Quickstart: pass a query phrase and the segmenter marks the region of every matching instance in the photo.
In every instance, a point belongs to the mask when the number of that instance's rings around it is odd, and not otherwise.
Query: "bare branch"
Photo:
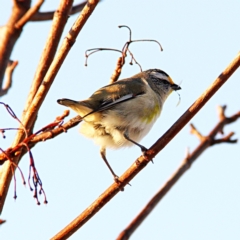
[[[151,39],[142,39],[138,40],[134,40],[131,42],[154,42],[158,44],[160,48],[160,51],[163,51],[163,49],[161,45],[158,41]]]
[[[213,83],[193,104],[176,122],[162,137],[158,139],[156,143],[147,151],[145,156],[140,156],[125,172],[119,179],[118,183],[115,182],[103,193],[88,207],[76,218],[57,234],[51,239],[66,239],[72,235],[76,231],[80,228],[90,219],[108,202],[120,191],[151,161],[157,154],[161,150],[168,144],[171,140],[187,123],[205,104],[217,91],[229,78],[236,70],[240,64],[240,53],[238,53],[234,60],[228,66]],[[185,170],[184,169],[175,175],[177,175],[177,179],[171,181],[176,181],[182,174]],[[183,165],[188,168],[190,165]],[[202,151],[198,151],[199,154]],[[210,144],[207,142],[208,146]]]
[[[44,1],[45,0],[40,0],[32,7],[30,6],[31,2],[30,0],[26,1],[19,1],[13,0],[13,6],[11,15],[6,25],[1,27],[0,30],[1,39],[0,44],[0,96],[6,94],[6,91],[1,91],[3,82],[4,74],[13,49],[18,39],[21,35],[22,29],[27,22],[32,19],[39,20],[47,20],[52,19],[54,15],[59,15],[62,19],[61,15],[65,14],[65,10],[59,9],[60,11],[44,13],[39,13],[38,11]],[[67,12],[68,13],[64,16],[66,19],[69,17],[69,13],[73,14],[82,10],[83,6],[85,5],[86,1],[84,3],[78,4]],[[50,45],[58,45],[58,41],[53,37],[51,40]],[[66,25],[62,22],[58,26],[56,31],[60,31],[61,27],[63,28]],[[68,5],[69,1],[73,2],[73,0],[67,0],[63,2],[66,4],[65,9]],[[44,19],[50,14],[51,15],[49,19]],[[55,54],[49,54],[50,58]],[[39,17],[41,19],[36,19]]]
[[[190,132],[192,134],[196,135],[199,139],[200,141],[204,140],[204,136],[199,132],[193,124],[190,124],[191,129]]]
[[[68,19],[68,15],[71,9],[73,2],[73,0],[61,0],[58,8],[54,15],[52,26],[49,34],[40,60],[37,68],[27,100],[24,110],[23,117],[27,111],[33,100],[51,64],[56,53],[63,31]]]
[[[117,81],[121,73],[122,68],[125,63],[125,57],[119,57],[117,61],[117,63],[112,75],[111,75],[110,79],[109,84],[111,84]]]
[[[189,122],[192,117],[196,115],[196,114],[208,101],[222,86],[230,77],[237,69],[240,65],[240,53],[238,53],[236,57],[233,60],[228,66],[218,77],[209,87],[189,108],[178,120],[151,148],[147,153],[151,156],[155,156],[158,152],[162,150],[175,135]]]
[[[151,199],[141,211],[123,231],[119,235],[116,240],[125,240],[130,238],[133,233],[140,225],[148,215],[152,212],[155,207],[161,200],[169,191],[185,172],[190,168],[192,164],[206,149],[214,144],[223,142],[234,143],[237,141],[230,139],[233,133],[231,133],[225,137],[220,140],[214,140],[218,131],[225,125],[229,124],[228,119],[234,119],[235,122],[237,119],[236,114],[231,117],[227,119],[226,117],[220,119],[220,121],[209,134],[208,136],[204,137],[200,134],[200,143],[198,146],[191,154],[188,151],[185,159],[184,159],[179,167],[173,174],[169,179]],[[199,132],[195,129],[193,125],[192,125],[194,133],[196,134],[199,139]],[[238,118],[240,118],[240,114],[237,112]]]
[[[141,71],[142,71],[142,67],[141,66],[136,60],[134,56],[130,50],[129,49],[130,44],[134,42],[140,42],[145,41],[156,42],[160,46],[160,50],[163,51],[163,50],[160,43],[158,41],[149,39],[136,40],[132,40],[132,33],[131,28],[125,25],[120,25],[119,28],[127,28],[129,31],[129,40],[126,42],[125,43],[121,51],[117,49],[107,48],[97,48],[89,49],[85,51],[85,58],[86,56],[85,66],[87,66],[87,61],[89,56],[95,53],[103,50],[116,51],[121,53],[123,55],[119,58],[118,58],[116,66],[110,80],[109,84],[111,84],[117,81],[121,73],[123,65],[125,64],[125,59],[127,56],[127,52],[129,52],[131,59],[129,64],[132,65],[133,63],[133,61],[138,65]],[[91,51],[91,53],[87,54],[88,51]]]
[[[6,76],[5,86],[1,89],[0,90],[0,96],[2,96],[6,94],[7,94],[8,90],[11,88],[12,84],[12,76],[15,68],[18,64],[18,61],[13,61],[9,60],[7,67],[5,71],[5,78]]]
[[[229,134],[222,138],[218,139],[214,139],[211,145],[215,145],[221,143],[236,143],[239,141],[236,139],[231,139],[231,137],[235,134],[234,132],[230,132]]]
[[[46,76],[44,78],[43,82],[39,88],[25,116],[24,121],[29,123],[34,116],[37,112],[41,105],[51,86],[60,68],[71,48],[75,42],[76,39],[80,31],[95,8],[98,2],[98,0],[92,0],[88,2],[88,3],[84,8],[80,15],[65,38],[64,39],[62,44],[59,50],[50,67],[47,72]]]
[[[48,139],[53,138],[63,132],[65,132],[70,128],[77,125],[82,120],[80,116],[78,116],[70,120],[66,123],[62,125],[64,118],[68,116],[69,114],[69,110],[65,110],[63,114],[61,116],[57,116],[55,120],[51,123],[34,133],[29,136],[25,137],[25,139],[17,145],[15,147],[7,149],[5,154],[0,154],[0,164],[1,166],[4,162],[4,161],[8,160],[13,157],[19,155],[19,152],[21,152],[23,147],[27,144],[30,149],[37,143],[40,142],[45,141]],[[8,130],[20,130],[24,131],[24,129],[12,128],[7,128],[5,129],[0,129],[0,131],[4,132]]]
[[[15,45],[22,32],[22,29],[15,28],[15,24],[18,20],[22,18],[22,17],[27,11],[30,7],[30,1],[14,1],[13,7],[12,8],[12,12],[6,24],[0,28],[0,34],[1,38],[0,45],[0,89],[2,89],[4,75],[8,65],[13,48]]]
[[[54,129],[50,131],[44,132],[36,136],[31,139],[30,144],[34,144],[39,142],[48,140],[53,138],[59,135],[59,134],[67,132],[67,130],[72,128],[78,125],[82,120],[83,119],[79,116],[77,116],[73,118],[69,120],[69,121],[62,125],[57,128]],[[1,161],[1,157],[0,159]]]
[[[41,105],[47,94],[59,70],[67,55],[74,43],[79,33],[94,10],[99,1],[100,0],[89,0],[83,9],[80,15],[77,19],[73,25],[71,29],[63,41],[63,43],[58,52],[57,56],[56,56],[47,72],[47,73],[34,98],[29,108],[28,109],[22,122],[27,129],[31,128],[34,122]],[[0,170],[0,176],[1,180],[0,185],[0,212],[2,211],[3,207],[9,187],[12,178],[11,171],[11,163],[10,165],[7,160],[3,165]],[[19,143],[23,141],[24,137],[22,133],[18,132],[16,136],[12,145],[13,147],[18,145]],[[12,159],[17,165],[21,158],[21,151],[20,154]]]
[[[50,11],[48,12],[36,12],[32,17],[30,20],[31,21],[41,21],[52,20],[54,16],[55,11]],[[80,12],[83,8],[87,2],[88,1],[85,1],[72,7],[71,12],[70,10],[69,15],[72,15]]]
[[[44,1],[45,0],[38,0],[38,2],[25,13],[15,24],[15,28],[18,29],[22,29],[25,24],[30,20],[33,15],[34,17],[34,15],[40,8]]]
[[[131,59],[129,63],[131,65],[133,65],[133,60],[135,63],[135,65],[136,63],[139,67],[142,73],[142,68],[140,64],[139,64],[130,50],[128,48],[128,51],[131,57]]]

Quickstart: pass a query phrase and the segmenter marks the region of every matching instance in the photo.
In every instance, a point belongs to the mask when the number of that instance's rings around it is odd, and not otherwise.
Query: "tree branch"
[[[145,219],[153,210],[156,206],[161,200],[169,191],[173,186],[180,178],[191,166],[194,161],[208,148],[213,145],[217,143],[215,139],[217,133],[222,128],[228,124],[233,122],[240,118],[240,111],[238,113],[229,118],[224,117],[220,118],[219,122],[209,134],[208,136],[199,138],[199,132],[195,131],[195,128],[192,133],[192,125],[190,132],[197,136],[200,140],[200,143],[196,149],[191,153],[187,153],[186,159],[184,159],[179,167],[162,187],[151,199],[141,211],[125,229],[121,232],[117,238],[117,240],[126,240],[130,238],[130,237]],[[230,133],[230,134],[223,138],[221,142],[236,143],[236,140],[232,140],[230,139],[233,134],[234,133]],[[220,142],[220,138],[218,141]]]
[[[20,29],[22,29],[25,24],[30,20],[32,16],[34,16],[35,13],[38,12],[38,11],[42,5],[44,1],[45,0],[38,0],[38,1],[34,6],[29,9],[28,10],[16,23],[15,26],[15,28]]]
[[[52,20],[54,16],[55,11],[49,11],[47,12],[36,12],[32,17],[30,20],[31,21],[41,21]],[[88,1],[84,1],[84,2],[78,4],[72,7],[71,12],[70,10],[69,15],[72,15],[77,13],[81,11],[87,2]]]
[[[99,1],[100,0],[89,0],[83,9],[80,15],[63,41],[63,43],[59,50],[57,55],[54,59],[49,69],[30,106],[26,113],[24,118],[22,122],[26,129],[30,129],[33,124],[39,110],[59,70],[67,55],[74,43],[79,33],[94,10]],[[0,170],[0,212],[2,212],[3,207],[9,187],[12,178],[11,169],[11,163],[5,162]],[[13,147],[19,144],[24,138],[23,132],[18,132],[16,136],[12,145]],[[17,165],[22,157],[21,153],[13,159],[12,159]]]
[[[38,11],[42,4],[43,4],[44,0],[38,0],[35,6],[31,7],[31,0],[27,0],[22,1],[18,0],[13,0],[13,6],[11,15],[6,25],[1,27],[0,30],[1,41],[0,42],[0,89],[2,89],[4,74],[14,46],[21,35],[23,28],[27,22],[32,21],[37,21],[48,20],[53,19],[54,15],[60,15],[64,14],[64,11],[62,12],[55,13],[55,11],[43,13],[39,12]],[[82,10],[87,1],[78,4],[70,9],[69,13],[65,17],[66,19],[70,15],[74,14]],[[56,44],[53,37],[51,45]],[[65,0],[67,8],[68,2],[71,0]],[[60,29],[61,25],[58,25],[59,29]],[[64,23],[63,26],[64,28]],[[1,96],[4,94],[0,95]]]
[[[1,89],[0,90],[0,96],[6,95],[9,89],[11,88],[12,84],[12,76],[15,68],[18,64],[18,61],[13,61],[9,60],[9,62],[5,71],[5,78],[6,76],[5,86]]]
[[[22,29],[15,28],[15,23],[24,16],[24,15],[30,7],[30,1],[14,1],[14,2],[11,15],[9,19],[6,24],[0,28],[0,34],[1,38],[0,43],[0,89],[2,89],[4,75],[10,59],[10,56],[15,45],[22,32]]]
[[[45,46],[38,65],[32,84],[23,113],[23,117],[31,104],[49,68],[53,60],[55,55],[65,26],[67,22],[69,13],[71,11],[72,3],[73,5],[73,0],[61,0],[59,6],[54,15],[52,26],[47,39]]]
[[[14,147],[7,150],[8,156],[13,158],[15,156],[24,149],[21,148],[24,148],[23,143],[27,143],[30,149],[34,147],[37,143],[41,142],[45,142],[47,140],[52,139],[62,133],[68,132],[67,131],[67,130],[76,126],[82,121],[82,119],[78,114],[77,116],[71,119],[67,122],[64,124],[60,125],[56,124],[54,125],[53,123],[59,123],[58,116],[54,122],[49,124],[45,127],[44,128],[39,130],[38,132],[31,135],[27,138],[24,139],[24,140]],[[8,159],[5,154],[0,154],[0,165],[2,165]],[[23,130],[21,129],[14,129],[17,130]],[[12,130],[10,129],[5,129],[8,130]],[[26,152],[25,150],[24,153]]]
[[[146,152],[146,156],[140,156],[125,172],[119,179],[118,183],[115,182],[104,192],[88,207],[77,217],[63,229],[51,239],[66,239],[69,237],[86,223],[90,219],[109,201],[131,181],[152,159],[156,156],[158,152],[164,148],[171,140],[190,120],[206,103],[217,91],[229,78],[236,70],[240,65],[240,53],[238,53],[234,60],[228,66],[213,83],[192,105],[161,138],[159,138],[155,144]]]

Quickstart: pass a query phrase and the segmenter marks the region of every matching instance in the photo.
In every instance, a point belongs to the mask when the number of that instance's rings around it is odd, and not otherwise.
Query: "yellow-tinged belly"
[[[144,109],[144,110],[146,113],[142,119],[142,121],[146,123],[150,123],[156,119],[160,114],[161,110],[159,104],[156,103],[154,107],[149,109]]]

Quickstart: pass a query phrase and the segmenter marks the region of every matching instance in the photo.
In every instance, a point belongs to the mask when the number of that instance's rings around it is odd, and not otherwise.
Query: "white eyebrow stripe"
[[[168,76],[167,76],[164,74],[157,72],[152,72],[151,74],[158,78],[165,80],[167,80],[169,83],[169,79]]]

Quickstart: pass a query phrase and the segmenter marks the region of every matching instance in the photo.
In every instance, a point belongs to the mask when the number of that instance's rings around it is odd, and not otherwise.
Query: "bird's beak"
[[[181,90],[181,87],[180,86],[176,84],[172,84],[171,87],[173,90],[178,91],[176,90]]]

